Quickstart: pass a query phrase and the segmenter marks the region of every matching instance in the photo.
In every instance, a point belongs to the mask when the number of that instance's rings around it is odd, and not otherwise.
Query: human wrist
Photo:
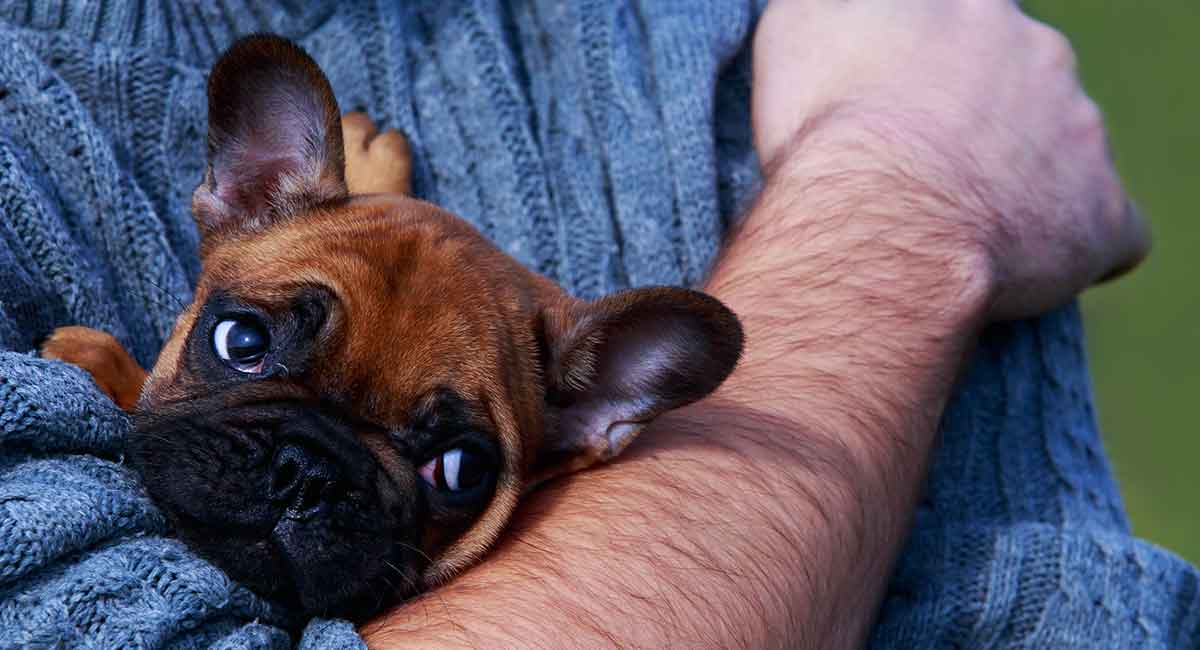
[[[747,331],[747,347],[741,364],[721,390],[731,398],[752,401],[770,411],[784,403],[807,419],[806,436],[823,435],[854,450],[859,463],[869,466],[896,452],[883,443],[887,433],[903,430],[910,448],[898,462],[922,464],[951,385],[963,367],[988,314],[998,281],[987,243],[992,234],[977,231],[978,209],[958,181],[911,149],[900,153],[886,138],[867,129],[820,127],[792,143],[792,154],[768,167],[763,191],[757,203],[737,228],[705,288],[739,314]],[[861,431],[860,413],[870,418],[873,433]]]
[[[991,319],[990,310],[1002,282],[996,257],[1008,236],[999,220],[989,218],[989,212],[1004,209],[997,197],[987,197],[986,181],[977,176],[972,162],[960,150],[924,132],[929,123],[922,114],[901,114],[849,104],[834,107],[796,133],[764,167],[763,213],[793,213],[774,220],[792,219],[805,247],[828,255],[835,251],[855,251],[852,265],[839,265],[843,273],[895,274],[899,284],[879,284],[880,294],[900,288],[923,296],[930,313],[911,315],[940,319],[943,325],[961,333],[974,332]],[[764,236],[771,237],[772,224],[764,225]]]

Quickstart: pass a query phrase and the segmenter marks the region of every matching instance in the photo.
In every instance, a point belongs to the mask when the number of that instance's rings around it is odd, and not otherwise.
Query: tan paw
[[[376,193],[410,194],[411,154],[407,140],[398,130],[390,129],[379,135],[374,123],[367,115],[357,112],[343,114],[342,124],[346,166],[346,179],[349,190],[353,194]]]
[[[89,372],[99,387],[124,411],[132,411],[136,405],[146,376],[145,372],[114,337],[107,333],[81,326],[69,326],[56,329],[41,347],[40,356],[46,359],[57,359],[80,367]]]

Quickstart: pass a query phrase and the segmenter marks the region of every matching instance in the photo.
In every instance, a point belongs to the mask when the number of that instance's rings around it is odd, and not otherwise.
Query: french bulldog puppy
[[[81,365],[134,420],[126,457],[182,540],[257,593],[308,612],[361,620],[386,606],[442,583],[481,557],[501,533],[523,493],[541,480],[611,459],[623,450],[654,417],[708,395],[732,372],[742,352],[743,336],[737,317],[712,296],[679,287],[629,289],[592,302],[580,301],[504,254],[465,221],[408,194],[409,153],[398,132],[379,134],[365,115],[341,115],[326,76],[303,50],[278,36],[256,35],[237,41],[216,64],[209,79],[208,169],[192,198],[203,268],[193,297],[148,375],[108,334],[80,327],[59,328],[44,344],[42,355]]]

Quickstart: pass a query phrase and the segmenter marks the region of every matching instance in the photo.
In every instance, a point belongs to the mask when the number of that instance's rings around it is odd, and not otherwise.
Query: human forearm
[[[971,207],[954,201],[915,178],[873,165],[857,166],[863,159],[855,152],[814,156],[817,166],[794,160],[773,178],[757,208],[732,239],[707,288],[742,316],[749,343],[742,365],[721,394],[785,426],[763,427],[754,437],[771,438],[804,458],[792,458],[779,493],[804,495],[790,502],[821,514],[816,526],[795,529],[793,567],[805,579],[792,585],[792,635],[774,640],[782,647],[861,647],[910,523],[940,415],[993,296],[992,276],[981,242],[959,236],[942,222]]]
[[[836,177],[811,177],[768,189],[726,251],[707,288],[740,313],[749,336],[746,357],[734,376],[711,398],[659,420],[622,462],[571,479],[531,497],[503,544],[483,564],[444,589],[394,613],[369,631],[368,639],[381,647],[488,646],[760,647],[853,646],[861,642],[903,536],[938,415],[977,314],[981,293],[939,278],[906,277],[911,267],[930,268],[900,242],[878,237],[851,238],[829,229],[829,209],[846,210],[843,225],[877,217],[904,220],[891,204],[868,207],[880,214],[866,217],[867,202],[834,206],[848,191]],[[900,187],[861,187],[865,196],[896,197]],[[846,259],[878,258],[867,277]]]

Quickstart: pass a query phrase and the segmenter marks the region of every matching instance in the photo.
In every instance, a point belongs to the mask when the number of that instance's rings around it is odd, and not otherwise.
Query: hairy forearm
[[[863,641],[911,517],[939,416],[981,315],[987,287],[973,279],[974,259],[957,253],[966,243],[946,240],[928,214],[958,208],[908,179],[870,169],[831,173],[827,158],[821,172],[799,165],[778,174],[732,238],[706,288],[742,316],[749,344],[742,365],[714,396],[657,420],[620,462],[555,483],[528,498],[506,538],[484,562],[449,585],[389,614],[364,630],[375,647],[664,647],[852,647]],[[926,229],[911,227],[910,211],[921,211]]]
[[[738,373],[722,392],[725,398],[759,414],[764,425],[744,435],[793,446],[792,469],[780,478],[782,492],[804,495],[785,504],[811,509],[819,515],[814,527],[793,529],[795,553],[790,567],[803,577],[784,597],[791,634],[771,637],[767,644],[782,647],[860,647],[865,639],[914,512],[941,413],[969,353],[992,294],[985,252],[975,241],[956,239],[940,216],[973,208],[903,172],[903,166],[883,167],[867,161],[888,157],[840,148],[840,154],[781,169],[722,257],[707,288],[743,317],[750,343]],[[772,420],[791,426],[770,428]]]

